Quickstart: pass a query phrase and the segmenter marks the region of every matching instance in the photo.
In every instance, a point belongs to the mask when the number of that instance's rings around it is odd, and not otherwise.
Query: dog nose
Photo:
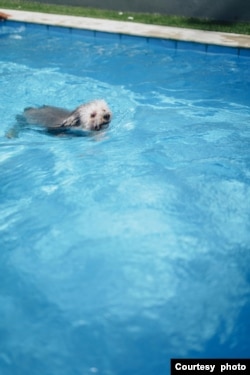
[[[103,116],[104,120],[109,121],[110,119],[110,114],[108,113]]]

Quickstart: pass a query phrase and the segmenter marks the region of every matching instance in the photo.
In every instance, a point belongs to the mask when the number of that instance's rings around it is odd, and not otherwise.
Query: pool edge
[[[132,22],[128,22],[111,20],[82,17],[67,15],[60,15],[25,11],[8,9],[0,9],[0,11],[6,12],[10,16],[9,21],[15,21],[26,22],[57,26],[81,29],[105,32],[153,38],[167,39],[185,42],[189,42],[227,47],[245,48],[250,49],[250,35],[237,34],[211,31],[207,31],[190,29],[155,25],[150,25]]]

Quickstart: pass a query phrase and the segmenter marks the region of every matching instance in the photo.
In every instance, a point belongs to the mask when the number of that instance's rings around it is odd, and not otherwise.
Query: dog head
[[[108,127],[112,117],[112,114],[107,104],[104,100],[94,100],[94,101],[81,105],[74,110],[63,122],[61,126],[64,127],[74,128],[81,129],[89,131],[98,131],[104,128]]]

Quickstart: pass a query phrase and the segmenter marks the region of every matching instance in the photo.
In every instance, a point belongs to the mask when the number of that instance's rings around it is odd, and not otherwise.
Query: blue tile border
[[[207,46],[207,51],[208,53],[223,54],[232,54],[237,55],[239,54],[238,49],[237,47],[230,47],[215,45],[211,45],[211,44]]]
[[[40,24],[39,24],[24,23],[22,24],[26,27],[25,28],[27,31],[32,30],[38,30],[45,31],[49,29],[49,26]]]
[[[172,49],[177,49],[177,41],[175,40],[167,39],[155,38],[149,37],[148,40],[149,44],[150,44],[161,47]]]
[[[70,28],[70,31],[71,35],[76,36],[92,37],[91,38],[95,37],[95,33],[97,33],[93,30],[86,29]],[[52,27],[52,31],[54,26],[49,26]]]
[[[169,39],[166,39],[154,37],[139,36],[126,34],[101,31],[97,31],[93,30],[52,25],[41,24],[37,23],[25,22],[7,20],[0,23],[0,34],[1,36],[1,29],[11,28],[13,29],[23,27],[25,32],[33,29],[38,30],[43,30],[48,32],[72,35],[84,36],[123,42],[130,41],[140,42],[143,41],[152,45],[162,47],[167,49],[193,51],[209,54],[225,54],[234,55],[240,57],[250,57],[250,48],[238,47],[229,47],[221,45],[206,44],[202,43]],[[6,34],[9,32],[4,32],[2,34]]]
[[[99,38],[105,39],[108,40],[117,41],[121,39],[120,36],[120,34],[115,33],[111,33],[100,31],[94,31],[94,37]]]
[[[182,50],[190,50],[202,52],[207,52],[207,45],[202,43],[198,43],[185,41],[177,41],[177,49]]]
[[[239,56],[248,57],[250,57],[250,48],[246,48],[240,47],[239,50]]]
[[[69,35],[71,33],[71,29],[66,27],[54,26],[48,25],[47,28],[49,32],[54,33],[67,34]]]
[[[13,28],[19,27],[21,26],[25,26],[25,23],[17,21],[11,21],[7,20],[5,21],[1,21],[0,24],[0,29],[5,27],[7,26]]]
[[[120,34],[121,36],[121,41],[128,41],[141,42],[143,38],[145,43],[146,42],[147,44],[147,40],[148,38],[144,36],[131,35],[125,34]]]

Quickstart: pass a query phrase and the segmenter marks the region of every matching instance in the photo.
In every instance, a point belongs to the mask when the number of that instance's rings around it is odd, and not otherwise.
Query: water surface
[[[32,368],[32,375],[83,375],[96,373],[102,375],[139,375],[168,374],[170,357],[250,357],[250,296],[250,168],[249,146],[250,128],[250,76],[249,59],[228,54],[208,54],[192,51],[176,50],[135,38],[121,41],[117,38],[89,37],[21,26],[13,28],[9,22],[0,28],[0,173],[1,177],[0,196],[0,373],[4,375],[27,375]],[[5,134],[15,122],[15,116],[28,106],[52,105],[70,108],[96,98],[105,98],[115,115],[109,129],[98,137],[53,137],[36,129],[25,129],[16,139],[6,139]]]

